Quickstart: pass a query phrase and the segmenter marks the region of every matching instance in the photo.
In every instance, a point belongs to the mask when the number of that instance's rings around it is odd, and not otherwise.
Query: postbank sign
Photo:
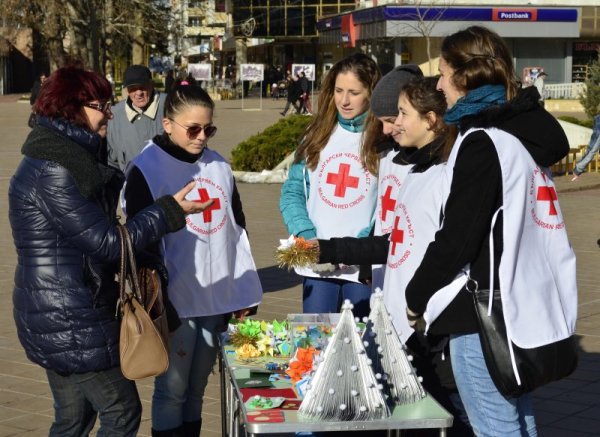
[[[522,9],[512,8],[492,8],[492,21],[537,21],[537,9],[527,8]]]

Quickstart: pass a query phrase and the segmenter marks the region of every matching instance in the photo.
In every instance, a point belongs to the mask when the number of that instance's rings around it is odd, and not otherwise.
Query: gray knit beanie
[[[370,105],[370,109],[376,117],[395,116],[398,114],[398,99],[402,88],[412,79],[416,77],[423,77],[423,74],[419,66],[412,64],[407,64],[398,66],[382,77],[376,85],[372,93]]]

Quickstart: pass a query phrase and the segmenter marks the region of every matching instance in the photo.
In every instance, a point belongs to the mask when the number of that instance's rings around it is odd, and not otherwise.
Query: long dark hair
[[[443,40],[441,50],[441,56],[454,71],[452,81],[455,87],[463,91],[467,92],[485,85],[505,85],[508,99],[514,98],[519,88],[511,53],[503,39],[496,33],[482,26],[472,26],[464,30],[454,33]]]
[[[436,116],[436,120],[432,124],[430,121],[430,127],[437,138],[445,138],[437,152],[441,160],[446,162],[457,135],[457,132],[454,126],[444,123],[443,117],[447,109],[447,103],[444,94],[437,89],[438,77],[427,77],[425,78],[417,78],[408,83],[400,92],[400,97],[404,96],[419,114],[423,119],[428,119],[427,114],[432,111]]]
[[[369,99],[376,83],[381,78],[381,73],[376,63],[367,55],[360,53],[356,53],[339,61],[327,72],[320,91],[318,102],[318,113],[307,128],[305,137],[295,153],[295,163],[305,159],[307,168],[314,170],[318,164],[320,153],[326,145],[332,133],[337,122],[337,110],[334,97],[335,84],[337,77],[340,73],[352,72],[368,91]],[[372,151],[372,156],[363,157],[363,165],[368,168],[378,168],[378,157],[376,152]]]
[[[164,113],[164,118],[172,119],[179,113],[183,111],[185,107],[194,106],[200,106],[214,110],[215,105],[212,99],[205,90],[200,87],[193,85],[184,85],[178,84],[169,92],[165,100]]]
[[[83,104],[94,100],[107,101],[112,98],[112,88],[108,80],[98,73],[73,66],[56,69],[43,83],[33,109],[39,115],[54,119],[61,118],[68,120],[72,124],[89,129],[88,119],[83,108]]]

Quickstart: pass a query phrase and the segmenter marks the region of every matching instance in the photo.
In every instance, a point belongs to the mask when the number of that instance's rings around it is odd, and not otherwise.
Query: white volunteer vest
[[[377,194],[377,178],[362,166],[360,156],[360,143],[362,133],[346,131],[338,123],[325,148],[320,152],[320,159],[315,170],[309,172],[310,188],[307,201],[308,214],[317,231],[317,238],[322,239],[351,236],[356,238],[360,231],[370,226],[373,219]],[[349,266],[330,273],[316,273],[307,268],[295,268],[297,273],[304,276],[341,279],[358,282],[358,266]]]
[[[388,311],[393,318],[393,324],[402,341],[406,341],[414,331],[409,325],[406,316],[406,306],[405,289],[419,266],[428,247],[440,227],[441,212],[447,199],[448,191],[444,178],[445,174],[445,164],[432,166],[423,173],[409,173],[406,177],[398,194],[390,232],[390,242],[383,286],[384,302]]]
[[[186,227],[178,232],[167,234],[162,240],[162,254],[169,273],[169,297],[181,318],[222,314],[260,304],[262,297],[262,290],[250,249],[246,232],[235,221],[231,204],[233,189],[233,176],[229,165],[223,157],[213,150],[205,149],[199,161],[188,163],[178,160],[150,142],[132,162],[142,172],[155,199],[178,192],[189,180],[196,180],[196,186],[187,196],[188,200],[203,202],[214,198],[214,203],[203,212],[186,216]]]
[[[378,180],[378,193],[376,209],[376,218],[374,228],[374,236],[380,236],[390,233],[393,227],[394,219],[394,212],[396,208],[398,193],[402,184],[413,165],[411,164],[401,165],[393,162],[393,159],[399,152],[393,149],[388,151],[386,155],[380,158]],[[383,289],[383,283],[385,272],[385,266],[380,264],[372,265],[372,290]]]
[[[548,169],[540,169],[519,140],[508,133],[497,129],[484,129],[494,143],[502,171],[503,252],[499,267],[499,281],[508,338],[521,348],[534,348],[567,338],[574,333],[577,313],[576,259],[567,236],[564,220],[557,199],[556,190]],[[427,311],[431,313],[431,322],[443,311],[445,300],[435,298],[439,294],[445,294],[441,289],[429,302]],[[462,141],[473,129],[458,138],[449,158],[448,165],[450,177]],[[495,272],[491,268],[490,284]]]

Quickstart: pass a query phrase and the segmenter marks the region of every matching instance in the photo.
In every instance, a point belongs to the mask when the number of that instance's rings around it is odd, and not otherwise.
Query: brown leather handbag
[[[126,228],[122,225],[118,225],[121,238],[121,255],[119,279],[120,290],[119,311],[121,315],[120,336],[120,362],[122,373],[127,379],[136,380],[159,375],[165,372],[169,366],[168,353],[168,329],[166,311],[163,301],[160,278],[156,270],[145,268],[137,268],[131,238]]]

